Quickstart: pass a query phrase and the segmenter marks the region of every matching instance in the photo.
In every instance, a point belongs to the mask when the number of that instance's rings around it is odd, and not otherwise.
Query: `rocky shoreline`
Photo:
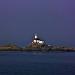
[[[51,46],[38,47],[29,47],[31,46],[23,47],[19,47],[16,45],[10,45],[12,44],[8,45],[0,46],[0,51],[20,51],[33,52],[33,51],[38,52],[36,51],[44,52],[48,52],[52,51],[52,52],[56,51],[60,51],[61,53],[61,51],[68,52],[75,52],[75,48],[71,48],[63,47]]]
[[[15,44],[11,44],[11,43],[4,45],[0,45],[0,51],[23,51],[30,52],[35,51],[38,52],[36,51],[45,52],[53,51],[51,52],[58,51],[71,52],[75,52],[75,48],[70,48],[62,46],[51,45],[45,44],[47,43],[43,40],[41,40],[35,33],[35,35],[32,40],[32,42],[28,45],[24,47],[20,47]]]

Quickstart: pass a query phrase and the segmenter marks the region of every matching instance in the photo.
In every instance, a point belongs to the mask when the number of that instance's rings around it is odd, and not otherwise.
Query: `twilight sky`
[[[41,37],[46,40],[47,43],[59,45],[70,46],[75,47],[75,0],[0,0],[0,44],[5,44],[9,42],[10,43],[15,43],[19,45],[23,45],[23,46],[29,43],[30,42],[31,42],[33,34],[36,33]]]

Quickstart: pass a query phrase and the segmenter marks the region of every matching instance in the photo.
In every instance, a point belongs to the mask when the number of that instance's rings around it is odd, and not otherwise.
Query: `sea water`
[[[0,52],[0,75],[75,75],[75,52],[53,52],[45,53],[37,52],[39,53],[31,52]]]

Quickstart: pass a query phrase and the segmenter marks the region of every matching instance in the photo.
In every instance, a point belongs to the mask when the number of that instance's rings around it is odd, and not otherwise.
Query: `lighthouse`
[[[37,44],[44,44],[44,41],[40,39],[37,35],[38,34],[35,34],[33,39],[32,43]]]
[[[32,41],[27,47],[27,49],[32,50],[47,50],[48,49],[48,45],[46,44],[44,40],[43,40],[36,34],[35,33],[32,39]]]

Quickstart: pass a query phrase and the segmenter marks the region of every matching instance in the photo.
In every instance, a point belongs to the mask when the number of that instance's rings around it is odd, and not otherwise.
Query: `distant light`
[[[35,35],[35,39],[38,38],[36,33]]]

